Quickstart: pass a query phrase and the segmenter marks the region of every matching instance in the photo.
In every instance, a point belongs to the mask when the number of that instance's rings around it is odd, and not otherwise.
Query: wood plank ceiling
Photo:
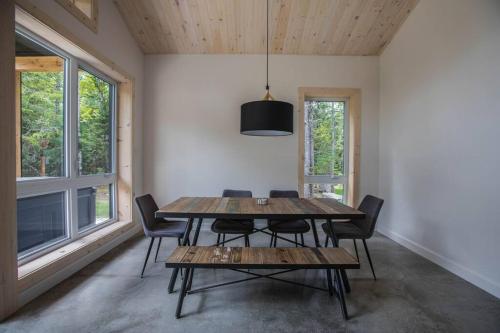
[[[182,54],[261,54],[266,52],[266,0],[114,0],[128,26],[145,54],[177,53]],[[329,55],[378,55],[390,41],[398,29],[418,2],[418,0],[270,0],[270,51],[275,54]]]

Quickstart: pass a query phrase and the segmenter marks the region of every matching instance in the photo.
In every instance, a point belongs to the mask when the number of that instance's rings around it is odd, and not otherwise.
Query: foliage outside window
[[[18,254],[21,259],[38,255],[82,236],[90,230],[116,220],[115,125],[116,83],[75,58],[52,46],[20,27],[16,34],[16,162],[17,166]]]
[[[347,144],[346,146],[347,122],[347,117],[346,115],[347,105],[346,101],[341,100],[313,99],[305,101],[304,109],[305,111],[304,118],[305,125],[304,168],[304,176],[305,180],[304,191],[305,196],[310,197],[327,197],[334,198],[340,201],[345,201],[345,195],[344,191],[347,187],[347,178],[345,174],[346,158]]]

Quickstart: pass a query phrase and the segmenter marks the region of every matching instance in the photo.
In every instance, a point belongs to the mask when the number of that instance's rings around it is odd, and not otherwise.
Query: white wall
[[[97,50],[103,55],[125,70],[133,76],[135,80],[134,130],[134,173],[133,177],[134,182],[133,186],[135,192],[141,192],[142,188],[142,134],[143,86],[144,55],[129,32],[118,10],[112,0],[99,0],[98,29],[97,34],[88,28],[67,11],[54,0],[30,0],[36,6],[55,21],[62,25],[73,34]]]
[[[421,0],[381,57],[380,132],[380,175],[379,182],[380,194],[387,200],[382,212],[379,230],[412,249],[500,298],[500,205],[499,200],[500,180],[498,176],[500,169],[500,3],[496,0]]]
[[[224,188],[249,189],[253,191],[254,196],[267,196],[270,189],[296,189],[298,181],[297,174],[298,152],[297,113],[295,113],[295,135],[286,137],[253,137],[240,135],[240,105],[245,102],[261,99],[265,93],[265,55],[164,55],[145,57],[145,125],[144,149],[145,191],[152,193],[161,205],[182,196],[196,195],[219,196]],[[362,88],[362,129],[360,194],[377,193],[378,169],[378,57],[276,56],[272,56],[270,62],[270,76],[271,92],[275,98],[293,103],[297,112],[298,86],[309,86]]]

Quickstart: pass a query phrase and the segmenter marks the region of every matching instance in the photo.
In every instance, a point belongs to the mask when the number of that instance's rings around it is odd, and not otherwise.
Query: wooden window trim
[[[313,87],[301,87],[298,89],[299,99],[299,108],[298,125],[299,133],[298,137],[299,143],[298,176],[299,192],[302,197],[304,190],[304,164],[305,160],[304,149],[304,138],[305,134],[304,123],[304,103],[307,98],[340,98],[349,100],[349,151],[348,176],[347,205],[354,206],[358,205],[359,185],[360,155],[361,102],[361,90],[354,88],[335,88]]]
[[[133,197],[133,172],[132,168],[133,154],[133,117],[134,93],[134,79],[131,75],[74,35],[47,15],[28,0],[16,0],[15,18],[17,23],[29,30],[36,31],[36,34],[58,47],[87,63],[116,81],[118,86],[116,130],[117,140],[117,187],[118,221],[113,223],[90,234],[18,267],[17,260],[13,269],[17,268],[17,287],[13,286],[17,291],[21,292],[35,285],[64,268],[67,264],[96,250],[133,228],[139,231],[139,225],[133,221],[132,201]],[[14,217],[11,223],[17,223]]]
[[[91,17],[89,18],[86,14],[73,4],[73,2],[69,0],[56,0],[57,4],[58,3],[76,18],[82,23],[95,33],[97,33],[98,29],[98,0],[91,0]]]
[[[103,246],[112,240],[128,231],[136,225],[132,222],[115,222],[88,235],[55,250],[23,265],[18,267],[18,281],[17,286],[19,294],[75,262],[79,259]]]

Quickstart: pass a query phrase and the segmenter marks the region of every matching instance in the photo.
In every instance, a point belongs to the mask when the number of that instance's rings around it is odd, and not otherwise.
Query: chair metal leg
[[[329,238],[330,237],[326,236],[324,248],[325,247],[329,246],[328,245]]]
[[[296,232],[294,235],[295,241],[295,247],[298,247],[298,240]]]
[[[217,246],[220,246],[219,242],[220,244],[220,239],[221,235],[219,232],[217,235]]]
[[[356,255],[356,257],[359,263],[359,257],[358,250],[357,246],[356,239],[353,239],[354,246]]]
[[[304,234],[303,233],[299,234],[301,235],[301,242],[302,246],[305,246],[304,238]]]
[[[274,242],[274,246],[276,249],[277,245],[277,233],[275,235]]]
[[[189,281],[188,276],[190,276],[190,269],[186,269],[185,276],[187,277],[182,280],[181,289],[179,295],[178,303],[177,304],[176,313],[175,315],[177,319],[179,319],[181,315],[182,307],[184,298],[186,294],[186,290],[188,279]]]
[[[273,247],[274,235],[274,231],[271,235],[271,238],[269,247],[272,248]]]
[[[249,236],[247,235],[246,234],[244,238],[245,240],[245,247],[250,247]]]
[[[158,243],[157,249],[154,261],[156,264],[157,260],[158,254],[160,247],[162,239],[162,237],[160,237]]]
[[[178,247],[179,246],[181,246],[181,238],[177,238]]]
[[[151,237],[151,241],[149,245],[146,257],[144,263],[141,273],[141,278],[143,278],[143,274],[149,257],[153,244],[154,240],[154,237]]]
[[[374,270],[374,268],[372,262],[367,245],[365,239],[362,239],[364,245],[365,251],[367,255],[371,269],[374,279],[375,280],[376,280],[376,276]]]
[[[225,234],[225,233],[221,235],[223,235],[222,240],[223,238],[222,242],[222,246],[225,246]]]

